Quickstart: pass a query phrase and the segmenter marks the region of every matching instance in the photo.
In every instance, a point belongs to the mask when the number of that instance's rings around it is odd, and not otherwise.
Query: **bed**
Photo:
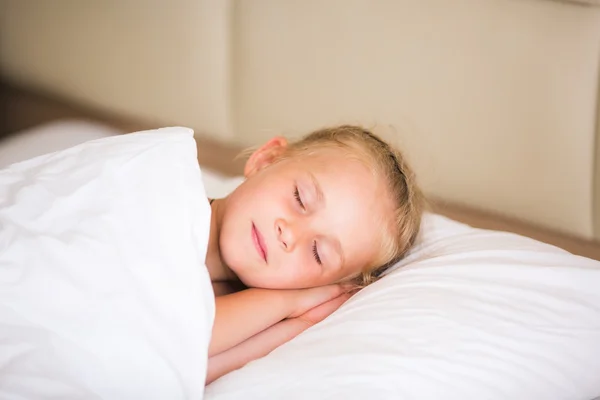
[[[174,124],[194,128],[197,156],[209,196],[224,196],[241,181],[242,161],[235,158],[240,150],[278,132],[291,136],[316,127],[342,121],[369,124],[408,151],[431,201],[419,245],[383,280],[359,293],[330,318],[265,357],[214,382],[200,395],[207,399],[267,398],[522,399],[592,399],[600,395],[600,266],[600,220],[597,119],[598,57],[600,50],[600,9],[594,1],[440,1],[292,3],[270,1],[181,3],[141,9],[133,4],[53,7],[41,2],[4,2],[0,19],[0,116],[0,165],[74,145],[88,140]],[[178,391],[171,398],[187,398]]]
[[[4,373],[4,389],[7,396],[22,394],[39,398],[68,395],[131,398],[190,398],[221,399],[256,398],[407,398],[591,398],[597,394],[600,371],[600,311],[599,304],[600,264],[526,237],[497,231],[477,229],[430,212],[425,217],[422,236],[416,248],[381,281],[360,292],[331,317],[265,357],[219,379],[202,390],[202,378],[190,379],[189,372],[203,370],[167,352],[153,340],[150,354],[160,354],[160,358],[149,357],[133,342],[125,349],[124,342],[146,336],[148,332],[131,329],[114,341],[118,353],[112,353],[109,347],[102,351],[105,363],[126,353],[128,360],[146,360],[144,366],[123,362],[111,375],[92,368],[100,361],[87,358],[80,372],[93,370],[97,382],[73,378],[72,367],[55,359],[50,380],[64,385],[59,389],[43,380],[46,340],[32,338],[30,334],[19,334],[31,349],[15,363],[14,356],[0,360]],[[15,162],[98,140],[123,135],[123,131],[99,121],[72,118],[50,121],[21,131],[0,141],[0,170]],[[226,174],[201,160],[207,197],[225,197],[243,178]],[[118,320],[116,313],[102,319],[95,306],[93,324],[94,336],[104,337],[116,334],[110,327]],[[167,174],[168,146],[162,145],[161,162],[151,162],[143,175],[159,166]],[[0,303],[18,311],[18,305],[8,294],[5,279]],[[20,363],[37,365],[35,381],[25,379]],[[55,340],[51,347],[59,354],[75,354],[70,346]],[[172,301],[165,301],[164,280],[152,290],[166,308]],[[140,391],[135,385],[140,376],[154,376],[152,385],[141,385],[150,392]],[[136,195],[157,196],[141,189],[139,178],[132,178]],[[187,310],[187,319],[200,320],[198,311]],[[7,340],[6,320],[0,322],[0,333]],[[172,328],[162,336],[179,336],[182,331]],[[186,348],[201,348],[201,342],[184,342]],[[4,264],[11,253],[4,248],[0,264]],[[106,345],[105,339],[92,341],[96,349]],[[181,189],[166,185],[179,200]],[[128,241],[137,242],[135,233],[128,229]],[[25,387],[14,384],[13,376],[20,377]],[[104,159],[102,165],[110,170],[111,159]],[[93,164],[91,157],[85,157],[86,168]],[[182,281],[170,283],[183,290]],[[51,301],[44,301],[46,313],[51,314],[48,308]],[[165,358],[169,360],[169,369],[161,365]],[[36,290],[38,299],[43,299],[43,292]],[[133,315],[127,315],[127,321],[136,321]],[[172,375],[181,375],[174,385]],[[112,280],[124,279],[117,273]],[[145,210],[138,199],[138,210]],[[183,331],[192,332],[188,323]],[[109,253],[111,238],[104,253]],[[44,326],[44,331],[59,328]],[[135,254],[137,248],[126,245]],[[71,391],[76,382],[78,392]],[[175,232],[170,239],[181,237]],[[149,226],[142,231],[155,231]],[[63,300],[69,296],[62,290]]]

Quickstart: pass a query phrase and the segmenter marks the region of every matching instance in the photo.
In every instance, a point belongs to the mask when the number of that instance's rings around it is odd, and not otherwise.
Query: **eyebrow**
[[[308,175],[313,185],[314,185],[317,197],[317,201],[325,204],[325,198],[324,194],[316,177],[312,173],[308,172]],[[334,247],[338,253],[340,257],[340,268],[343,268],[345,264],[345,257],[343,249],[340,242],[338,238],[334,237],[332,241],[331,241]]]

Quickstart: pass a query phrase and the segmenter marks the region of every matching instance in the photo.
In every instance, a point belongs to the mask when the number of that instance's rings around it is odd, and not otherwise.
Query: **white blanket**
[[[209,228],[210,212],[196,158],[196,146],[190,129],[171,128],[103,139],[13,165],[0,173],[0,398],[17,399],[57,398],[64,399],[200,399],[203,395],[208,346],[214,313],[214,299],[208,274],[204,265]]]

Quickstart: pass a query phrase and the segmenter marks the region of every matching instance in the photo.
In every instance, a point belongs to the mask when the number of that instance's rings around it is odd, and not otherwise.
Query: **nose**
[[[278,219],[275,221],[275,225],[276,235],[278,240],[285,251],[292,251],[298,239],[298,233],[294,226],[293,226],[283,219]]]

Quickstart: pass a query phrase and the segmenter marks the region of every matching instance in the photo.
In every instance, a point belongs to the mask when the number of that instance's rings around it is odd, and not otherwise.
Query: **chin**
[[[242,283],[248,287],[256,288],[269,289],[284,289],[284,288],[270,282],[263,280],[250,277],[245,277],[242,275],[238,275],[238,277]]]
[[[265,284],[259,280],[250,278],[246,278],[241,276],[238,276],[238,277],[242,283],[248,287],[256,288],[269,289],[275,289],[275,288]]]
[[[253,279],[251,271],[252,271],[252,266],[235,259],[230,261],[224,259],[225,262],[229,269],[244,285],[248,287],[264,288],[266,287],[256,284],[261,281],[258,279]]]

